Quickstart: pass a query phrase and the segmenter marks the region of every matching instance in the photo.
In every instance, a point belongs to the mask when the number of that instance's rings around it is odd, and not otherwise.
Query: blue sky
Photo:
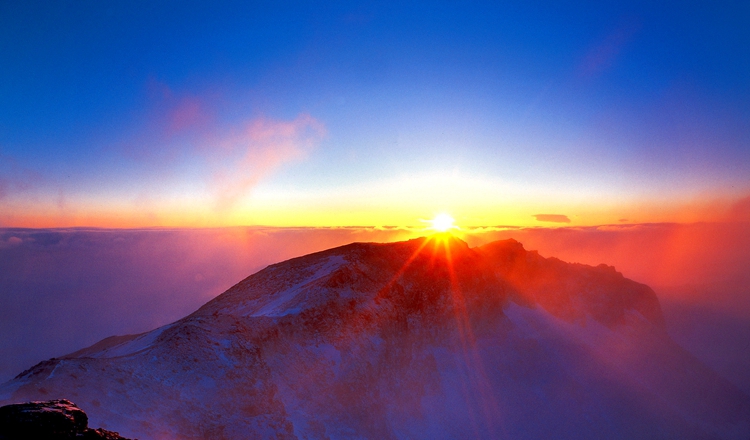
[[[27,2],[0,5],[0,212],[2,226],[126,226],[260,224],[288,225],[405,224],[446,209],[463,222],[478,224],[533,224],[536,213],[567,214],[575,224],[594,224],[626,218],[641,221],[698,220],[750,193],[750,7],[747,3],[609,3],[524,2],[520,4],[445,2],[354,3],[166,2]]]

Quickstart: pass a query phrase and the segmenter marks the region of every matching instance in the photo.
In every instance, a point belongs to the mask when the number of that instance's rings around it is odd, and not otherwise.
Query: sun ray
[[[454,259],[451,249],[452,242],[445,238],[442,242],[446,262],[454,308],[454,316],[462,348],[463,357],[467,368],[474,368],[477,377],[469,378],[469,388],[479,393],[479,399],[467,398],[467,404],[476,403],[485,427],[494,433],[505,432],[502,422],[496,418],[501,414],[499,404],[493,395],[488,390],[492,388],[477,346],[477,342],[472,327],[467,308],[466,299],[463,293],[455,270]],[[472,419],[475,431],[477,420]]]

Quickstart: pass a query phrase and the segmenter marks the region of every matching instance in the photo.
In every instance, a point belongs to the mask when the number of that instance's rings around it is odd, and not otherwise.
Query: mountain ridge
[[[659,431],[684,438],[739,438],[749,432],[750,400],[676,346],[666,334],[658,302],[651,288],[627,279],[610,267],[577,265],[540,257],[512,239],[475,248],[447,234],[395,243],[355,243],[273,264],[246,278],[183,319],[150,332],[100,343],[62,358],[41,363],[0,387],[0,400],[33,398],[45,393],[68,393],[101,426],[141,438],[241,438],[249,432],[261,438],[457,438],[471,425],[475,438],[544,438],[556,433],[581,438],[665,438],[646,434]],[[714,400],[714,408],[706,411],[702,401]],[[95,390],[107,390],[107,398],[95,395]],[[649,410],[659,400],[665,408]]]

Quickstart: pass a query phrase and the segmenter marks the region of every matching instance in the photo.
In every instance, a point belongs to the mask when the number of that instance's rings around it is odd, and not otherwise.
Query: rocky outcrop
[[[0,440],[19,440],[34,439],[57,440],[79,439],[90,440],[102,439],[109,440],[128,440],[117,433],[101,429],[94,429],[88,428],[88,418],[85,412],[69,400],[61,399],[62,400],[39,401],[9,405],[0,407]]]
[[[476,249],[489,261],[498,277],[511,286],[512,299],[520,304],[537,305],[559,318],[569,321],[583,321],[589,317],[609,327],[624,323],[629,312],[637,312],[656,326],[664,328],[664,320],[661,308],[656,295],[650,287],[626,278],[612,266],[601,264],[595,267],[587,265],[564,262],[554,257],[544,258],[535,251],[526,251],[522,244],[512,239],[488,243]]]

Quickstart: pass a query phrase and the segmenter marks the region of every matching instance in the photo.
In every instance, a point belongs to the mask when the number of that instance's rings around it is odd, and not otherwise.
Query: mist
[[[512,238],[524,244],[526,249],[537,250],[545,257],[556,257],[564,261],[595,265],[603,263],[613,266],[626,277],[647,284],[655,290],[664,312],[668,331],[673,339],[709,366],[750,395],[750,388],[750,286],[750,222],[719,222],[684,224],[670,223],[557,228],[530,228],[497,230],[471,235],[466,240],[473,246],[496,240]]]

